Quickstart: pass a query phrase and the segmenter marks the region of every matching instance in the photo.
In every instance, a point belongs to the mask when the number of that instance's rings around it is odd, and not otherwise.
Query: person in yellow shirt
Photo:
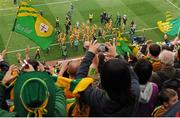
[[[35,54],[35,59],[38,59],[36,58],[40,59],[40,48],[37,48]]]
[[[89,22],[92,23],[93,18],[93,14],[91,12],[89,15]]]
[[[63,37],[62,38],[61,43],[63,46],[66,40],[66,35],[67,34],[63,33]]]
[[[85,23],[82,23],[81,28],[81,33],[84,34],[85,32]]]
[[[72,47],[75,37],[73,32],[70,36],[70,44]]]
[[[108,24],[108,29],[111,34],[112,32],[113,26],[112,21],[111,19]]]
[[[80,41],[80,32],[78,30],[76,34],[76,39]]]
[[[57,38],[59,39],[57,39],[58,43],[61,43],[62,33],[59,33]]]
[[[86,26],[85,32],[88,36],[90,33],[90,28],[88,24]]]
[[[96,34],[97,27],[94,23],[94,25],[92,25],[91,31],[92,35]]]

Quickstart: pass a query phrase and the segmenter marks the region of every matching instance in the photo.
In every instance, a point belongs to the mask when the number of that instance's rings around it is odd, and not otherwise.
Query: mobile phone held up
[[[104,44],[100,44],[98,48],[98,52],[103,52],[104,53],[108,51],[108,49]]]

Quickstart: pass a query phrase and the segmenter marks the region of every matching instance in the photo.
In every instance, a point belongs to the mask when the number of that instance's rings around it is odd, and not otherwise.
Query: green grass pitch
[[[149,39],[151,39],[154,41],[159,41],[163,39],[163,35],[157,28],[156,22],[159,20],[165,20],[166,11],[170,11],[174,17],[180,16],[180,0],[32,0],[32,5],[39,10],[43,10],[45,18],[49,20],[55,26],[55,19],[57,16],[60,18],[61,28],[64,32],[65,15],[69,8],[71,1],[75,7],[72,18],[72,22],[74,25],[76,21],[85,22],[88,18],[89,11],[94,14],[93,22],[96,24],[100,24],[99,16],[101,12],[105,11],[112,15],[112,17],[115,21],[117,12],[119,12],[121,15],[126,14],[128,18],[128,25],[132,19],[134,20],[137,26],[137,29],[148,28],[153,28],[153,29],[145,32],[145,36]],[[13,5],[13,0],[0,0],[0,52],[4,49],[6,45],[12,28],[16,13],[16,5]],[[14,32],[12,35],[8,48],[9,53],[5,60],[11,63],[17,63],[14,55],[18,52],[24,54],[24,51],[20,51],[28,46],[32,47],[30,48],[38,46],[30,40],[28,40],[25,36],[18,34]],[[42,51],[41,57],[42,56],[41,60],[54,60],[62,58],[61,53],[60,46],[56,45],[51,47],[51,49],[49,53]],[[68,48],[68,53],[69,57],[74,57],[78,56],[83,55],[82,44],[81,44],[78,52],[73,51],[73,48]],[[31,48],[30,54],[33,58],[35,50]]]

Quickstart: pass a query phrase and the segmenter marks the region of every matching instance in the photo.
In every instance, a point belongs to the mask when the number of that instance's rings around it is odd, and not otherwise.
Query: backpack
[[[162,80],[162,84],[160,86],[162,91],[162,89],[170,88],[173,89],[177,92],[179,98],[180,96],[180,71],[176,70],[175,75],[174,73],[173,77],[170,78],[165,75],[161,72],[157,72],[157,73]]]

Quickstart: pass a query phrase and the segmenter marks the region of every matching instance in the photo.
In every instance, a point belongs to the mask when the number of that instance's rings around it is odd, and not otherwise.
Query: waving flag
[[[25,36],[33,41],[43,49],[47,49],[50,45],[55,39],[55,34],[53,26],[43,17],[39,14],[37,10],[32,7],[26,2],[21,2],[18,10],[16,19],[14,24],[13,31],[14,31]]]
[[[162,22],[164,21],[158,21],[157,24],[161,32],[166,33],[168,35],[172,36],[176,36],[178,33],[180,29],[180,17],[177,18],[169,21]]]
[[[116,43],[116,50],[119,55],[124,55],[133,53],[131,51],[131,50],[128,45],[127,40],[126,38],[120,35],[121,36],[118,36]]]

